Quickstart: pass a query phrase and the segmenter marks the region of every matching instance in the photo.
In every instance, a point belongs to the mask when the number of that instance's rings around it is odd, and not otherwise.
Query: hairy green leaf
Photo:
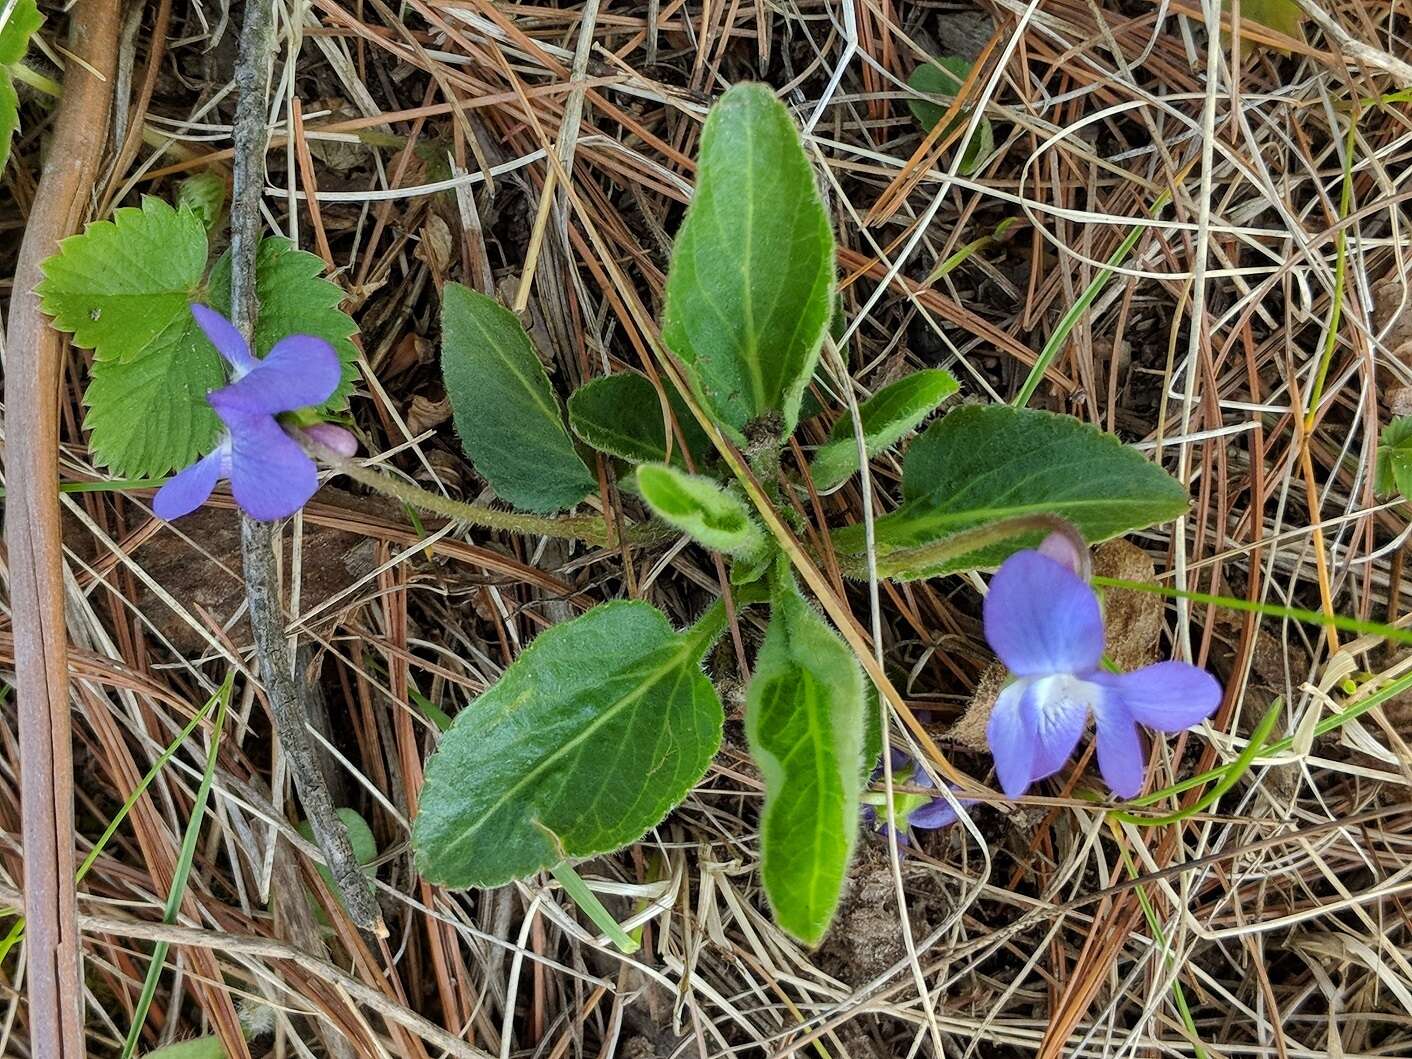
[[[832,308],[834,253],[832,233],[793,120],[766,85],[742,84],[731,88],[711,110],[703,132],[694,198],[676,239],[665,295],[663,339],[690,370],[703,402],[738,440],[750,422],[770,414],[781,417],[780,437],[787,437],[797,422],[803,390],[813,372]]]
[[[918,66],[908,79],[908,87],[915,92],[933,96],[954,97],[970,72],[971,64],[962,57],[948,56]],[[971,137],[965,144],[958,171],[962,176],[974,173],[994,150],[994,133],[989,119],[982,118]],[[919,125],[929,132],[945,115],[947,108],[926,98],[908,98],[908,106]],[[958,126],[963,127],[969,122],[970,108],[964,108],[952,120],[940,136],[949,136]]]
[[[216,1036],[203,1036],[178,1042],[168,1045],[146,1054],[145,1059],[227,1059],[227,1053]]]
[[[446,283],[443,293],[443,371],[457,429],[468,456],[502,499],[528,512],[550,513],[574,506],[596,487],[595,479],[579,456],[564,425],[562,411],[528,335],[514,314],[487,296],[456,283]]]
[[[1392,419],[1383,429],[1379,442],[1375,464],[1375,491],[1383,495],[1401,493],[1404,497],[1412,498],[1412,415]]]
[[[37,8],[36,0],[0,0],[0,13],[5,19],[0,28],[0,171],[4,168],[10,152],[13,137],[19,128],[19,99],[8,67],[20,61],[26,52],[30,38],[44,21]]]
[[[660,612],[644,602],[624,601],[605,604],[540,634],[487,692],[460,713],[430,760],[412,838],[420,870],[428,880],[457,888],[498,886],[564,860],[612,851],[637,840],[679,803],[703,775],[720,743],[724,715],[720,701],[700,662],[723,626],[723,609],[718,603],[693,629],[678,634]]]
[[[761,821],[762,881],[777,923],[794,936],[811,945],[822,939],[836,911],[857,835],[860,796],[863,784],[866,693],[863,676],[849,649],[800,594],[790,574],[782,571],[774,593],[771,617],[747,694],[746,731],[751,751],[761,769],[766,789]]]
[[[576,435],[593,448],[633,463],[666,462],[668,429],[657,390],[646,377],[635,372],[623,372],[594,379],[578,389],[570,397],[568,403],[570,425]],[[661,383],[666,389],[670,405],[691,453],[698,462],[711,450],[710,442],[671,384],[664,379]],[[673,438],[672,463],[684,464],[681,446]]]
[[[63,239],[58,253],[43,263],[44,278],[39,287],[43,310],[53,318],[56,327],[72,333],[75,346],[93,350],[97,361],[130,362],[160,351],[181,335],[191,318],[189,306],[199,291],[208,261],[208,239],[199,218],[189,210],[178,210],[156,197],[145,197],[140,208],[117,209],[113,220],[91,223],[82,234]]]
[[[1187,494],[1179,483],[1115,437],[1068,416],[1004,406],[961,406],[933,424],[912,444],[903,463],[903,505],[875,523],[878,557],[940,541],[957,532],[1028,514],[1051,514],[1070,520],[1090,543],[1173,519],[1186,511]],[[1034,546],[1042,534],[1021,535],[933,565],[886,571],[903,580],[998,565],[1015,550]],[[835,532],[835,546],[845,555],[860,555],[865,544],[862,526],[850,526]]]
[[[765,541],[764,534],[744,501],[712,480],[684,472],[665,464],[647,464],[638,468],[637,480],[640,493],[655,513],[672,525],[710,549],[748,559],[764,552]]]
[[[948,397],[959,389],[956,380],[945,370],[933,369],[916,372],[899,379],[880,390],[858,408],[867,455],[871,458],[891,447],[916,428]],[[811,465],[811,474],[817,488],[827,490],[839,485],[859,469],[858,448],[854,434],[852,417],[846,413],[835,422],[828,442],[819,448]]]

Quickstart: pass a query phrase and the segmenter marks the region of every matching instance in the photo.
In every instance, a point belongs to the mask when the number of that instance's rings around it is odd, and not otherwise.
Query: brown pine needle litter
[[[259,683],[244,606],[238,518],[228,498],[170,525],[152,516],[150,488],[78,488],[37,509],[37,541],[63,532],[50,619],[36,641],[36,596],[12,529],[5,562],[0,729],[1,1056],[119,1055],[156,941],[171,945],[137,1052],[214,1034],[230,1056],[699,1057],[1387,1057],[1412,1055],[1412,697],[1400,693],[1344,725],[1315,727],[1409,673],[1412,655],[1379,639],[1185,599],[1134,607],[1135,661],[1187,650],[1228,688],[1211,725],[1155,750],[1149,791],[1233,762],[1276,699],[1285,749],[1260,756],[1214,805],[1147,827],[1106,816],[1085,758],[1018,804],[986,797],[965,827],[924,833],[897,866],[884,843],[863,838],[839,918],[818,950],[804,950],[773,926],[758,885],[760,779],[744,748],[739,694],[762,633],[743,609],[709,661],[727,704],[726,743],[699,789],[642,843],[578,869],[641,948],[623,956],[546,875],[490,892],[450,893],[417,878],[407,839],[439,717],[466,708],[542,630],[609,598],[647,598],[684,627],[721,591],[725,568],[695,546],[534,542],[420,517],[332,473],[314,502],[281,529],[275,555],[329,793],[371,824],[384,939],[359,932],[319,869]],[[1039,365],[1030,406],[1067,412],[1132,442],[1190,487],[1189,515],[1143,535],[1109,576],[1368,621],[1400,622],[1409,507],[1372,487],[1377,438],[1389,419],[1412,412],[1412,84],[1405,82],[1412,12],[1391,0],[1300,0],[1299,38],[1251,18],[1279,4],[1108,0],[655,0],[520,4],[482,0],[272,0],[276,23],[262,222],[326,261],[362,334],[354,421],[364,456],[389,473],[465,501],[486,491],[455,439],[438,365],[440,288],[461,281],[520,309],[560,395],[611,370],[654,370],[651,333],[707,107],[732,83],[771,84],[799,121],[838,233],[846,367],[861,398],[916,368],[947,367],[971,398],[1009,402]],[[82,428],[88,354],[63,342],[56,420],[20,408],[42,322],[26,304],[21,239],[53,241],[197,173],[229,178],[241,0],[131,0],[119,21],[53,2],[26,66],[64,86],[63,101],[22,86],[22,127],[0,184],[0,286],[6,305],[6,475],[37,466],[30,430],[57,430],[62,483],[103,483]],[[995,787],[974,719],[997,690],[972,581],[943,578],[881,587],[881,667],[917,732],[984,789]],[[75,816],[47,863],[75,867],[132,801],[79,886],[76,913],[57,887],[51,921],[22,924],[21,767],[31,767],[10,674],[64,643],[73,768],[53,773]],[[974,61],[958,110],[983,107],[995,152],[963,177],[950,127],[928,135],[906,106],[914,67],[947,54]],[[872,650],[869,586],[844,580],[822,530],[864,517],[858,477],[833,494],[801,491],[799,541],[820,557],[818,586],[853,614],[858,644]],[[161,919],[213,736],[210,710],[165,754],[232,671],[236,686],[189,881],[174,924]],[[104,161],[77,174],[81,217],[64,218],[42,165],[88,118]],[[28,959],[26,934],[78,937],[82,982]],[[604,460],[593,511],[613,527],[641,511]],[[831,375],[825,415],[805,428],[795,473],[845,404]],[[873,510],[894,505],[900,462],[872,462]],[[1195,803],[1199,788],[1151,807],[1157,817]],[[7,505],[32,495],[7,477]],[[81,81],[112,68],[106,92]]]

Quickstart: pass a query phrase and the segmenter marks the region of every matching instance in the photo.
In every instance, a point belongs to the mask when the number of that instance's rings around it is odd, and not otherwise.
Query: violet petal
[[[336,425],[327,423],[319,423],[301,428],[302,432],[313,441],[345,458],[350,458],[357,454],[358,444],[356,437],[349,431]]]
[[[153,509],[160,518],[170,521],[191,513],[208,499],[222,475],[223,466],[229,455],[228,443],[224,442],[219,448],[186,468],[171,478],[158,490],[153,500]]]
[[[250,353],[248,345],[237,329],[225,316],[202,304],[194,303],[189,307],[198,325],[220,354],[234,369],[237,378],[254,369],[257,363]]]
[[[908,814],[907,820],[908,826],[926,829],[937,829],[951,825],[958,820],[958,815],[944,798],[936,798]]]
[[[1205,670],[1183,662],[1168,661],[1154,664],[1127,674],[1096,673],[1089,679],[1101,684],[1122,701],[1134,719],[1145,726],[1166,732],[1178,732],[1199,724],[1213,714],[1222,700],[1221,684]]]
[[[987,737],[1002,788],[1009,797],[1016,798],[1023,794],[1031,782],[1035,751],[1035,735],[1024,708],[1024,699],[1031,682],[1022,680],[1011,684],[1002,690],[993,707],[987,727]]]
[[[317,469],[313,461],[271,416],[255,414],[238,418],[231,422],[232,440],[232,491],[238,504],[252,518],[262,521],[273,521],[290,516],[305,504],[318,488]]]
[[[987,640],[1005,665],[1018,676],[1090,672],[1098,665],[1103,650],[1104,630],[1098,600],[1089,585],[1055,561],[1034,551],[1020,551],[1009,557],[992,578],[984,604],[984,627]]]
[[[1126,706],[1113,695],[1105,695],[1101,703],[1095,708],[1097,757],[1101,773],[1107,784],[1114,793],[1123,798],[1133,798],[1142,790],[1146,769],[1146,752],[1143,738]]]
[[[291,335],[277,342],[268,356],[258,362],[243,376],[224,388],[209,395],[210,402],[223,417],[228,412],[275,414],[321,404],[331,396],[340,382],[342,369],[336,352],[330,344],[322,339],[305,335]]]

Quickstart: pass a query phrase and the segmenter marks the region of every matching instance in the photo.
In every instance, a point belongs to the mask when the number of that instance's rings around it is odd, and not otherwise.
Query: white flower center
[[[1061,716],[1071,716],[1074,710],[1083,711],[1085,715],[1098,704],[1103,693],[1101,686],[1068,674],[1057,674],[1034,679],[1034,698],[1038,711],[1040,724],[1045,727],[1052,726]]]

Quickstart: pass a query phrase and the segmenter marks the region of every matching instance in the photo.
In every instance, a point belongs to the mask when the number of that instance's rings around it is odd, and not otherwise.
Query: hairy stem
[[[285,634],[275,549],[274,526],[241,515],[241,548],[250,618],[259,668],[282,749],[288,761],[300,801],[350,917],[361,928],[383,937],[386,933],[380,911],[332,799],[310,739],[302,682],[296,679],[291,649]],[[267,0],[252,0],[246,6],[235,75],[238,95],[233,137],[233,197],[231,215],[231,319],[252,349],[257,312],[256,260],[261,234],[259,203],[262,188],[268,71],[273,45],[272,22],[273,5]]]
[[[983,548],[1022,536],[1038,533],[1060,533],[1071,540],[1082,562],[1088,555],[1088,546],[1073,525],[1061,517],[1049,514],[1033,514],[1003,519],[980,527],[959,531],[944,538],[918,547],[893,551],[877,556],[876,575],[880,577],[892,577],[917,573],[935,568],[951,560],[960,558]],[[845,575],[859,578],[868,576],[866,556],[840,557],[840,566]],[[1081,576],[1087,577],[1087,571],[1080,571]]]

